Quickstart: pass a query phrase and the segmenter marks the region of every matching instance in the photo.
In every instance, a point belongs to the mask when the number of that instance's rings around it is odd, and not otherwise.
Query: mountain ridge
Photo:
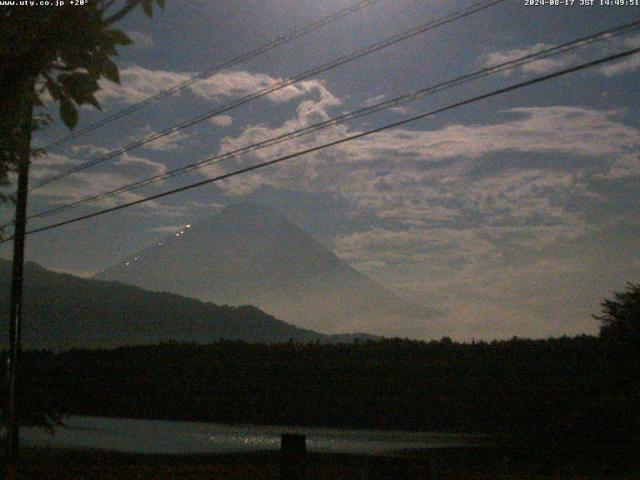
[[[119,282],[80,278],[69,274],[52,272],[33,262],[27,262],[25,266],[23,340],[24,348],[42,348],[59,350],[69,348],[104,348],[125,345],[158,343],[164,341],[176,341],[208,343],[222,339],[241,340],[253,343],[307,342],[336,343],[376,337],[363,334],[333,336],[293,326],[249,305],[235,307],[204,302],[168,292],[152,292]],[[0,259],[0,292],[3,300],[0,304],[0,342],[8,343],[8,313],[11,270],[11,262]]]

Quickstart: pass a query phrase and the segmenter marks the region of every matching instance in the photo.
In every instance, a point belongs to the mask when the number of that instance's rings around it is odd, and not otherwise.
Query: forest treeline
[[[45,402],[46,408],[66,414],[240,423],[302,425],[491,433],[504,434],[532,445],[576,452],[637,451],[640,414],[640,359],[635,342],[608,341],[597,337],[582,337],[539,340],[520,339],[462,344],[447,340],[425,342],[395,339],[344,344],[252,344],[226,340],[208,345],[168,343],[152,346],[134,346],[105,350],[74,350],[58,353],[42,351],[25,353],[23,362],[27,409],[38,410],[35,404]]]

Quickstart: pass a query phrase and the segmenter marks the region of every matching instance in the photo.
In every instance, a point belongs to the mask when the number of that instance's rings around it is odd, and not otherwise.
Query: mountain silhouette
[[[239,305],[248,304],[255,305],[275,316],[298,326],[323,332],[338,333],[361,331],[390,336],[407,334],[412,328],[424,335],[433,324],[434,311],[400,298],[351,267],[301,229],[268,207],[245,203],[228,207],[218,214],[196,224],[190,225],[98,274],[95,278],[118,281],[154,291],[166,291],[220,304]]]
[[[233,307],[216,305],[169,293],[148,292],[140,288],[116,282],[92,280],[49,271],[29,261],[25,266],[25,276],[23,310],[23,345],[27,348],[65,349],[72,348],[101,348],[137,344],[152,344],[164,341],[207,343],[222,339],[232,339],[250,342],[276,343],[289,341],[304,342],[318,341],[322,343],[349,342],[367,336],[339,335],[330,336],[295,327],[277,319],[252,306]],[[0,258],[0,343],[8,345],[8,315],[11,269],[11,263]]]

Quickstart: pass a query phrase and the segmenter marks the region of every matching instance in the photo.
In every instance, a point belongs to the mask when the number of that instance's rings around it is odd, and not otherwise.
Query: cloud
[[[182,228],[188,224],[194,223],[196,219],[211,215],[216,213],[223,209],[225,205],[215,202],[200,202],[196,201],[181,205],[174,205],[168,206],[164,203],[161,208],[154,208],[148,213],[155,215],[164,222],[171,218],[175,222],[182,222],[178,228]],[[174,231],[169,233],[176,233]]]
[[[377,268],[382,266],[420,263],[435,266],[457,267],[475,265],[496,260],[503,256],[502,250],[508,246],[541,251],[559,242],[566,242],[574,240],[585,234],[587,230],[571,225],[543,225],[508,227],[483,225],[476,227],[413,227],[405,229],[393,229],[378,227],[363,231],[337,236],[334,241],[335,251],[340,257],[356,265],[365,264],[374,261]]]
[[[126,33],[133,42],[134,42],[133,47],[139,49],[144,50],[148,49],[152,49],[154,47],[154,43],[153,38],[149,34],[141,32],[131,31]]]
[[[606,66],[602,68],[602,72],[607,76],[610,77],[618,75],[636,70],[640,68],[640,55],[636,54],[626,60],[611,64]]]
[[[152,70],[137,66],[131,66],[120,69],[121,84],[119,85],[103,80],[99,82],[100,86],[100,90],[96,96],[100,103],[115,102],[130,104],[139,102],[162,91],[167,90],[182,82],[188,81],[191,77],[190,73],[174,72],[159,70]]]
[[[610,77],[630,72],[640,68],[640,54],[637,53],[633,55],[615,63],[606,65],[601,68],[601,71],[605,76]],[[636,48],[640,47],[640,34],[629,38],[624,41],[624,46],[628,49]]]
[[[485,56],[484,67],[491,67],[527,56],[552,47],[555,45],[541,43],[537,43],[528,47],[494,52],[490,53]],[[569,65],[575,57],[571,56],[559,56],[539,60],[519,67],[521,71],[527,74],[543,74]],[[504,72],[503,75],[508,76],[513,72],[513,68]]]
[[[209,122],[217,126],[223,127],[231,125],[233,122],[233,118],[229,116],[225,115],[219,115],[209,119]]]
[[[583,46],[569,54],[561,54],[538,60],[503,72],[505,77],[517,70],[525,74],[533,74],[540,75],[572,65],[578,61],[585,61],[590,58],[586,52],[588,47]],[[526,47],[492,52],[484,56],[484,67],[491,67],[545,50],[557,46],[553,44],[538,43]],[[636,48],[640,46],[640,35],[628,37],[607,38],[606,42],[598,43],[589,49],[601,55],[610,55],[626,49]],[[618,62],[607,64],[601,67],[596,71],[608,77],[618,75],[632,71],[640,67],[640,55],[636,54]]]
[[[252,73],[245,71],[224,71],[197,82],[190,87],[191,91],[201,98],[212,99],[217,99],[224,96],[229,96],[240,97],[267,88],[279,80],[265,74]]]
[[[125,153],[109,164],[108,169],[100,170],[88,169],[70,175],[34,191],[33,196],[39,200],[47,202],[47,208],[75,201],[151,176],[162,175],[168,170],[164,164],[142,157]],[[34,183],[65,171],[71,167],[82,163],[78,157],[55,154],[50,154],[35,161],[32,171],[32,179]],[[142,198],[142,193],[127,192],[114,197],[107,198],[88,204],[95,207],[109,207],[122,203]],[[70,151],[82,157],[88,152],[102,153],[105,149],[91,145],[75,146]],[[159,207],[158,202],[148,202],[144,208],[151,209]]]
[[[365,106],[368,107],[375,105],[383,101],[387,98],[387,95],[383,94],[380,95],[372,97],[366,99],[364,103]]]
[[[444,227],[393,229],[379,227],[336,237],[334,250],[338,255],[369,275],[415,300],[424,302],[444,313],[446,330],[420,332],[427,338],[450,335],[458,339],[508,338],[515,335],[539,337],[581,333],[594,330],[589,314],[593,310],[584,306],[583,293],[590,292],[595,300],[601,297],[593,292],[595,282],[590,277],[591,260],[585,257],[572,246],[589,237],[569,226],[542,226],[507,227],[481,226],[468,228]],[[560,243],[566,246],[561,251],[556,247]]]
[[[142,146],[142,149],[161,152],[164,151],[173,151],[182,148],[185,141],[191,136],[183,131],[177,131],[165,136],[159,138]],[[136,140],[150,136],[157,132],[147,125],[139,134],[130,137],[130,140]]]
[[[610,292],[605,289],[637,274],[639,266],[633,246],[622,247],[609,232],[605,236],[612,245],[603,244],[598,232],[580,232],[561,226],[543,226],[519,228],[481,227],[474,228],[442,228],[394,230],[379,228],[338,236],[335,250],[340,256],[378,280],[394,287],[417,301],[422,301],[445,313],[449,330],[434,332],[426,330],[422,333],[427,338],[447,334],[459,339],[508,338],[515,335],[537,337],[569,335],[596,331],[596,326],[589,314],[597,312],[597,302]],[[607,245],[603,250],[593,249],[594,244]],[[623,251],[620,256],[612,255],[613,251]]]
[[[637,151],[626,153],[617,157],[609,169],[598,174],[598,176],[604,179],[614,180],[624,178],[634,178],[636,177],[640,179],[640,155]]]
[[[540,215],[554,221],[563,215],[562,209],[553,202],[549,192],[571,191],[580,193],[583,177],[596,171],[603,176],[613,168],[616,175],[633,174],[631,152],[640,149],[640,131],[617,120],[618,112],[597,110],[579,107],[555,106],[510,109],[501,113],[507,120],[486,124],[454,124],[433,130],[396,129],[356,140],[327,150],[220,183],[220,187],[230,196],[242,196],[264,187],[322,192],[338,195],[384,218],[410,223],[423,222],[426,217],[432,221],[451,221],[465,214],[493,212],[496,221],[521,223]],[[302,101],[295,118],[274,129],[263,125],[247,127],[238,137],[225,137],[220,151],[227,151],[272,137],[308,124],[313,120],[304,113],[313,111],[318,118],[327,118],[327,109],[335,104],[329,96],[315,101],[309,109]],[[212,176],[252,163],[267,160],[358,132],[341,125],[317,133],[315,137],[299,139],[259,151],[247,158],[221,163],[202,173]],[[477,170],[487,159],[502,154],[510,157],[499,173],[478,177]],[[525,163],[523,155],[544,155],[551,159],[546,166]],[[584,168],[574,161],[577,157],[593,159]]]
[[[246,127],[239,136],[228,136],[222,139],[218,153],[222,154],[232,151],[307,127],[330,118],[329,110],[338,106],[342,105],[342,101],[331,93],[321,82],[303,82],[300,86],[302,91],[306,91],[306,95],[302,97],[296,109],[295,117],[276,127],[259,124]],[[298,148],[306,148],[319,139],[327,139],[334,138],[337,133],[343,133],[347,131],[344,127],[335,127],[319,133],[314,137],[302,137],[292,143],[288,142],[261,150],[247,157],[225,159],[225,161],[199,170],[205,177],[213,177],[245,165],[247,160],[263,160],[286,154]],[[245,175],[219,185],[223,190],[231,195],[235,196],[248,194],[262,186],[271,185],[270,180],[260,175]],[[304,170],[295,178],[304,179],[308,184],[309,189],[314,190],[312,183],[316,183],[319,178],[311,171],[309,162],[297,162],[296,167]],[[270,175],[278,176],[283,173],[282,182],[286,182],[291,176],[290,165],[283,170],[273,169]],[[300,183],[299,188],[305,188]]]
[[[189,72],[175,72],[160,70],[153,70],[134,65],[120,69],[121,85],[106,81],[100,81],[101,89],[96,96],[102,104],[111,101],[129,104],[138,102],[190,80],[196,74]],[[186,89],[199,98],[212,101],[230,97],[243,97],[260,91],[284,81],[285,79],[264,74],[238,70],[220,72],[191,84]],[[287,102],[318,90],[323,87],[321,82],[317,80],[307,80],[279,89],[265,97],[274,102]]]
[[[495,252],[496,248],[492,243],[480,238],[475,230],[446,228],[428,229],[413,228],[404,230],[395,230],[384,228],[375,228],[367,231],[338,236],[335,240],[335,251],[341,257],[357,265],[362,262],[374,261],[381,265],[422,262],[441,254],[443,250],[454,250],[458,256],[471,257],[488,255]]]

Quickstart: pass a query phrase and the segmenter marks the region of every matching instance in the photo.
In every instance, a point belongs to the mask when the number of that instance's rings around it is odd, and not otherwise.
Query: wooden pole
[[[19,371],[21,348],[22,303],[25,238],[27,203],[28,181],[30,159],[31,123],[33,107],[27,95],[21,95],[16,113],[21,119],[16,135],[18,159],[18,182],[16,200],[16,207],[10,305],[9,345],[8,372],[7,438],[6,455],[6,473],[5,480],[16,480],[18,476],[19,442],[19,420],[18,395],[20,383]]]

